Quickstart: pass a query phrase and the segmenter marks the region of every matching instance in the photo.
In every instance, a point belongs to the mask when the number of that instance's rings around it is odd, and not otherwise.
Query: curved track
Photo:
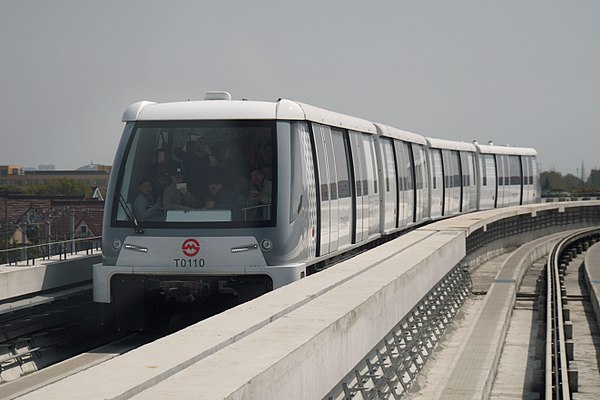
[[[571,399],[571,393],[577,390],[577,375],[575,369],[571,369],[569,361],[573,359],[572,324],[569,320],[569,312],[566,304],[567,296],[564,280],[565,271],[570,261],[583,251],[587,250],[589,243],[597,241],[600,236],[600,228],[581,230],[566,237],[555,245],[548,257],[546,276],[546,336],[544,393],[545,399]]]

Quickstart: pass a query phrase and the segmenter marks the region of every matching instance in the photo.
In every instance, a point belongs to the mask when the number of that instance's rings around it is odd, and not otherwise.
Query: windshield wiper
[[[139,224],[133,212],[132,212],[124,198],[120,192],[117,192],[118,197],[120,206],[122,207],[126,215],[132,226],[135,233],[139,234],[143,234],[145,232]]]

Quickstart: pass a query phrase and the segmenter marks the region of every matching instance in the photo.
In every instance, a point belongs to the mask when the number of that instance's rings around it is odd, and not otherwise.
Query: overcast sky
[[[207,90],[229,90],[235,98],[274,100],[282,96],[434,137],[536,147],[543,170],[553,168],[575,174],[583,159],[586,169],[600,165],[600,1],[390,1],[386,2],[344,1],[50,1],[2,0],[0,6],[0,164],[31,166],[54,163],[58,169],[72,169],[91,162],[111,164],[122,129],[121,114],[129,104],[139,100],[164,101],[201,98]]]

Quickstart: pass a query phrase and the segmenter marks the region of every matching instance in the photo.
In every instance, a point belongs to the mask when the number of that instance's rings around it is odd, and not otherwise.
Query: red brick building
[[[0,242],[5,243],[24,244],[34,244],[66,240],[73,238],[79,238],[99,236],[102,234],[102,222],[104,202],[96,200],[88,200],[81,198],[59,196],[53,197],[46,197],[13,195],[0,198]]]

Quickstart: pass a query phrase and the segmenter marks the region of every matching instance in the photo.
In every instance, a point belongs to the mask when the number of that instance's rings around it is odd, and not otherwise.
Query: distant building
[[[101,171],[110,172],[112,168],[112,166],[106,165],[96,164],[92,163],[92,164],[85,165],[76,169],[79,171]]]
[[[7,165],[0,165],[0,184],[3,184],[2,180],[9,176],[16,175],[20,175],[24,173],[24,172],[23,168],[19,166]]]
[[[46,184],[53,179],[68,178],[76,180],[91,188],[98,188],[101,190],[106,190],[110,174],[111,166],[95,165],[96,169],[60,170],[46,170],[24,171],[22,168],[13,166],[0,166],[0,185],[13,185],[18,187],[22,187]]]

